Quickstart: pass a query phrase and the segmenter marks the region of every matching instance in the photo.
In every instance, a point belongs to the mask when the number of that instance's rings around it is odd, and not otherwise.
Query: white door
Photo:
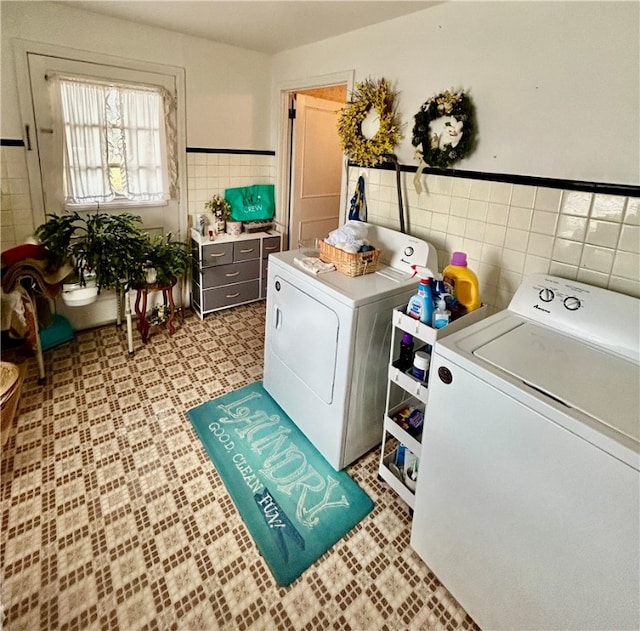
[[[61,168],[62,140],[54,131],[54,113],[49,76],[56,73],[108,79],[159,85],[172,92],[176,90],[174,76],[94,63],[30,53],[28,57],[32,99],[35,123],[32,140],[38,158],[36,174],[30,171],[30,175],[41,182],[45,214],[60,213],[63,207],[63,198]],[[142,226],[150,231],[160,233],[171,232],[178,235],[181,226],[178,199],[172,199],[163,205],[113,209],[115,213],[127,211],[142,217]],[[39,219],[45,222],[44,213]],[[105,211],[106,205],[100,209]]]
[[[61,164],[62,140],[54,131],[54,102],[51,92],[51,75],[62,74],[161,86],[174,94],[177,90],[177,75],[102,63],[87,62],[52,54],[27,53],[29,101],[32,108],[34,125],[29,129],[27,160],[30,182],[40,184],[31,188],[34,202],[34,219],[36,227],[47,220],[46,214],[63,212],[63,198]],[[169,231],[179,238],[186,225],[186,205],[182,206],[183,215],[178,197],[159,205],[100,207],[100,211],[113,213],[130,212],[141,217],[141,227],[151,233],[163,234]],[[101,292],[96,303],[82,308],[68,307],[60,302],[57,306],[59,313],[67,318],[76,330],[98,326],[112,322],[118,312],[116,296],[112,291]],[[175,289],[176,300],[182,301]],[[30,112],[26,120],[32,117]]]
[[[289,238],[290,248],[296,248],[300,241],[316,237],[323,238],[339,225],[341,172],[343,156],[337,131],[337,123],[338,113],[342,105],[338,102],[297,94],[296,99],[296,116],[294,124],[291,213],[290,217]]]

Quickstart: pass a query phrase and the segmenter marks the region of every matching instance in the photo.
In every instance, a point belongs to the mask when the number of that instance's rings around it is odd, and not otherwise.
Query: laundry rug
[[[287,586],[338,541],[371,511],[374,505],[366,493],[344,472],[336,472],[264,389],[260,381],[191,409],[187,413],[261,553],[279,585]]]

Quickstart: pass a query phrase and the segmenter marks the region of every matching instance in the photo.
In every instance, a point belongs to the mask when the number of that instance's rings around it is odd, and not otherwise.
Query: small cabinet
[[[408,506],[412,513],[414,505],[414,494],[421,450],[422,428],[428,419],[429,374],[425,382],[417,379],[410,372],[400,367],[400,340],[405,333],[409,333],[414,339],[414,351],[423,350],[432,353],[438,340],[464,327],[480,320],[487,315],[487,306],[482,307],[452,322],[440,329],[434,329],[406,315],[406,306],[395,308],[392,315],[392,334],[382,441],[379,468],[379,476],[386,481]]]
[[[262,299],[266,296],[266,277],[269,253],[281,251],[281,235],[274,231],[243,234],[239,236],[219,235],[213,243],[193,230],[192,235],[193,266],[191,299],[193,308],[202,319],[206,313]]]

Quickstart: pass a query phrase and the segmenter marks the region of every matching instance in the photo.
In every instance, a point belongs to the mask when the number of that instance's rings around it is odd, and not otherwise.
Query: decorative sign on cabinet
[[[247,233],[238,236],[218,235],[213,242],[193,229],[192,234],[192,245],[193,259],[191,300],[193,309],[202,318],[210,312],[266,298],[266,287],[268,255],[281,250],[281,235],[275,231]]]

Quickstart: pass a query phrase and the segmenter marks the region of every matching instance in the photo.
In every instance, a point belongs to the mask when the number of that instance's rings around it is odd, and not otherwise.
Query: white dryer
[[[508,309],[444,338],[434,349],[429,386],[428,418],[425,422],[411,539],[412,546],[481,628],[509,631],[543,629],[638,629],[640,625],[640,341],[640,301],[628,296],[547,275],[535,275],[523,281]]]
[[[349,277],[336,271],[315,275],[302,269],[293,260],[302,255],[297,249],[269,256],[265,340],[264,387],[333,467],[340,470],[381,442],[392,314],[394,308],[406,302],[417,289],[417,282],[409,265],[416,264],[437,270],[436,250],[423,240],[385,228],[368,224],[368,240],[382,251],[377,272],[356,277]]]

